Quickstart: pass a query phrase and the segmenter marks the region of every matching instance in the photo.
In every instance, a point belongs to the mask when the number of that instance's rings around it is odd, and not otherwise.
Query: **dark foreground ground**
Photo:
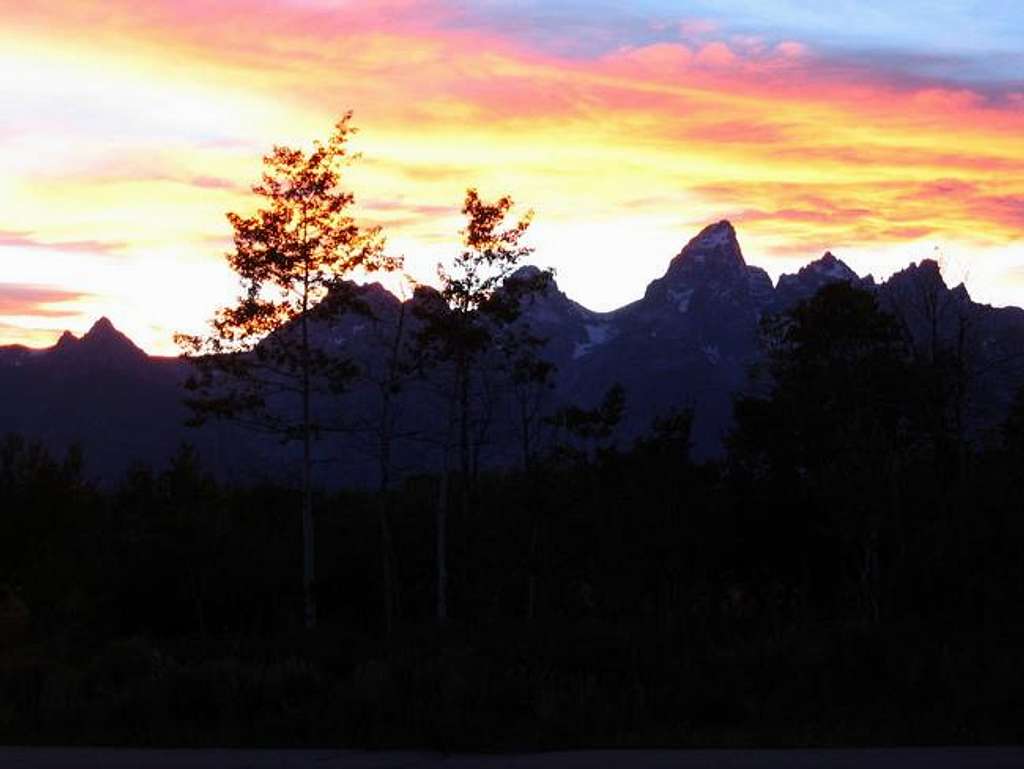
[[[628,769],[1018,769],[1024,765],[1024,748],[953,748],[854,750],[732,751],[589,751],[491,756],[396,752],[311,751],[173,751],[37,748],[0,748],[0,765],[6,769],[272,769],[435,769]]]

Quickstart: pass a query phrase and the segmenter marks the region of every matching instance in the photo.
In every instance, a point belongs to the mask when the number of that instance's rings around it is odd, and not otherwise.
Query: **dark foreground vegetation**
[[[543,272],[514,281],[530,216],[509,222],[510,198],[487,204],[471,189],[464,204],[463,250],[413,311],[412,355],[406,359],[401,314],[379,392],[380,491],[326,494],[313,484],[317,440],[327,428],[315,415],[316,397],[346,389],[361,362],[327,354],[314,333],[339,300],[339,280],[355,269],[393,269],[375,230],[362,234],[345,212],[353,197],[336,189],[350,127],[344,117],[332,139],[309,154],[276,147],[257,193],[266,204],[251,220],[232,215],[237,253],[228,258],[245,287],[239,305],[219,312],[210,338],[183,338],[198,370],[189,401],[197,420],[231,418],[302,446],[302,469],[293,487],[226,487],[204,471],[201,456],[184,446],[168,468],[135,467],[114,487],[93,485],[79,451],[58,457],[16,436],[0,442],[0,742],[151,745],[334,745],[490,749],[598,746],[820,745],[1021,742],[1024,733],[1024,402],[1020,397],[1002,430],[983,432],[971,415],[979,400],[962,333],[942,345],[934,311],[927,345],[883,310],[875,293],[840,281],[763,325],[761,367],[735,405],[735,426],[720,460],[696,465],[690,458],[692,411],[664,414],[639,441],[616,437],[631,394],[611,383],[603,403],[537,405],[551,375],[540,340],[518,325],[521,300],[543,289]],[[444,457],[435,475],[397,477],[390,445],[403,431],[392,398],[405,382],[433,377],[448,423],[434,439]],[[523,454],[518,469],[476,463],[474,398],[485,370],[520,395]],[[529,440],[542,425],[554,438],[540,447]]]
[[[167,469],[136,468],[113,490],[84,482],[81,456],[52,457],[36,445],[11,437],[0,450],[0,741],[24,743],[421,746],[448,749],[646,745],[819,745],[1018,742],[1024,739],[1024,404],[1019,402],[1000,435],[970,440],[958,432],[954,392],[935,361],[916,361],[900,345],[870,296],[840,285],[826,290],[773,327],[772,385],[759,397],[740,400],[728,457],[699,467],[688,460],[688,413],[660,421],[639,443],[617,448],[602,430],[587,429],[588,440],[568,441],[528,468],[452,478],[448,519],[448,620],[436,620],[435,514],[440,482],[437,477],[409,477],[390,493],[317,495],[317,630],[303,629],[302,531],[292,488],[224,488],[203,472],[200,458],[185,447]],[[577,410],[575,419],[590,426],[608,415]],[[382,539],[382,512],[392,536]]]

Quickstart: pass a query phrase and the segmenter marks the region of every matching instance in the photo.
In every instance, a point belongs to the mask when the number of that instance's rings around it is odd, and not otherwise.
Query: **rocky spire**
[[[669,268],[669,275],[679,272],[703,271],[740,273],[746,271],[746,264],[734,228],[729,221],[724,220],[707,227],[691,240],[672,261]]]

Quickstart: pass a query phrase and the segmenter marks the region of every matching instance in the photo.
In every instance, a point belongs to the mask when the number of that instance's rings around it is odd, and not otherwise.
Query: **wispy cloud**
[[[102,255],[110,255],[123,250],[126,246],[124,242],[88,240],[45,240],[34,237],[32,232],[22,231],[0,230],[0,248],[13,248],[56,251],[67,253]]]
[[[48,286],[0,283],[0,316],[28,316],[51,319],[74,317],[78,312],[75,308],[64,306],[92,298],[89,294]]]
[[[430,279],[437,257],[456,246],[458,206],[466,186],[513,197],[538,211],[538,256],[576,286],[583,301],[606,307],[626,301],[703,222],[733,215],[741,225],[752,259],[857,243],[887,252],[895,241],[929,238],[962,245],[982,260],[993,247],[1021,255],[1024,188],[1024,84],[1018,84],[1020,12],[1000,2],[988,21],[969,18],[966,3],[846,1],[822,11],[793,2],[639,0],[629,4],[592,0],[384,0],[380,3],[232,0],[57,0],[17,4],[0,12],[0,96],[6,107],[0,147],[7,231],[0,233],[0,248],[61,251],[83,267],[77,279],[53,272],[53,282],[78,280],[104,257],[118,256],[118,297],[140,297],[168,271],[221,263],[230,236],[223,212],[253,205],[246,191],[260,173],[259,158],[273,143],[298,144],[323,135],[340,112],[353,107],[361,130],[353,142],[364,155],[345,180],[356,191],[359,219],[378,222],[407,255],[419,278]],[[166,304],[193,326],[214,309],[186,289]],[[595,262],[649,273],[630,281],[593,279]],[[638,232],[646,247],[665,250],[624,267],[622,252],[635,253]],[[17,281],[9,262],[0,261],[0,280]],[[987,49],[959,40],[973,34],[991,42]],[[140,299],[136,327],[153,307]]]
[[[224,178],[212,176],[197,176],[191,178],[188,182],[193,186],[201,189],[230,191],[235,192],[244,191],[245,187],[234,181]]]

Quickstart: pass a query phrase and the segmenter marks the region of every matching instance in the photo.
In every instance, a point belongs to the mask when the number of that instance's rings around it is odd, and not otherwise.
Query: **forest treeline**
[[[935,364],[915,357],[870,293],[838,283],[764,326],[770,386],[739,400],[727,457],[699,465],[689,460],[687,411],[662,418],[641,441],[622,447],[597,423],[613,423],[630,404],[621,394],[573,416],[589,439],[563,441],[530,466],[480,473],[471,483],[454,473],[449,525],[448,619],[439,623],[436,611],[436,504],[443,477],[413,476],[379,492],[316,494],[318,630],[303,630],[301,521],[294,515],[295,488],[222,486],[186,446],[167,468],[136,467],[113,489],[84,481],[82,455],[53,456],[34,443],[8,436],[0,448],[0,739],[158,744],[295,744],[424,745],[448,748],[645,744],[823,744],[1018,741],[1024,700],[1024,519],[1024,399],[1019,399],[998,443],[982,449],[957,435],[952,388],[937,386]],[[387,541],[378,523],[382,507],[392,523]]]

